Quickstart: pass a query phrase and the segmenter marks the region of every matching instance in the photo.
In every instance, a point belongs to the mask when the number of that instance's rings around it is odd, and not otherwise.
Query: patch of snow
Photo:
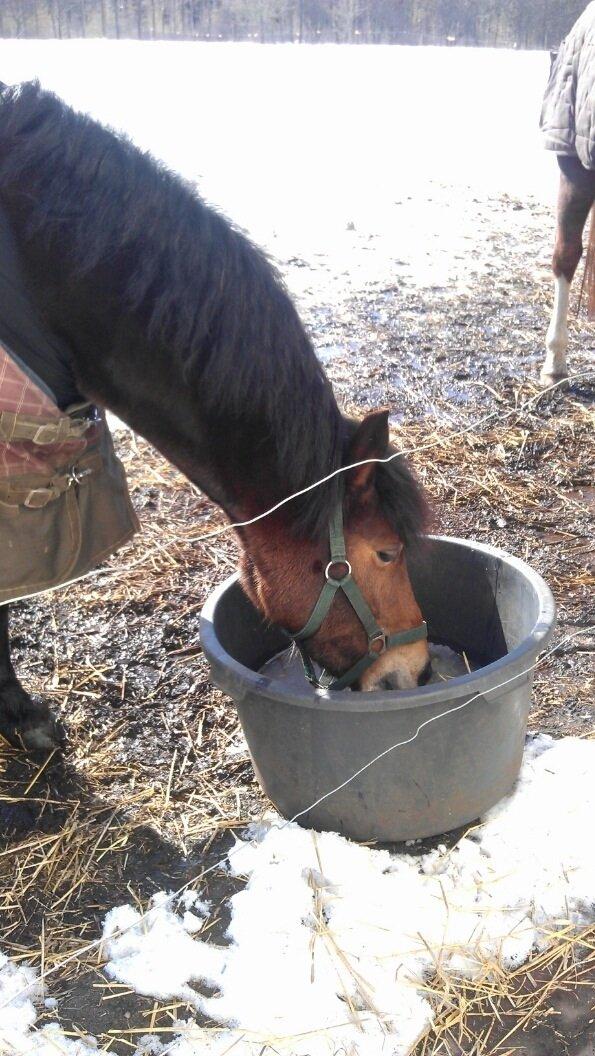
[[[495,963],[512,969],[547,945],[556,929],[595,921],[595,847],[590,837],[595,804],[595,742],[568,738],[559,741],[540,735],[528,739],[522,771],[514,791],[450,850],[443,844],[419,856],[363,847],[332,833],[317,834],[272,816],[254,827],[227,857],[227,870],[247,879],[246,888],[231,898],[230,945],[219,949],[195,936],[211,908],[193,892],[155,895],[145,919],[131,905],[114,908],[106,917],[103,936],[108,976],[158,1000],[181,999],[222,1026],[207,1029],[190,1020],[179,1022],[179,1034],[171,1040],[148,1035],[139,1040],[134,1056],[222,1056],[233,1046],[235,1056],[258,1056],[266,1040],[282,1056],[332,1056],[339,1049],[353,1056],[404,1056],[431,1021],[432,1011],[423,988],[439,964],[441,971],[472,977],[488,974]],[[36,1006],[56,1007],[55,999],[44,998],[34,969],[12,963],[0,953],[0,1050],[23,1056],[97,1056],[97,1040],[67,1038],[57,1022],[36,1028]],[[214,996],[199,992],[204,983],[217,991]]]
[[[209,902],[205,900],[200,900],[197,892],[188,888],[177,897],[177,901],[187,910],[192,910],[194,913],[207,918],[211,910],[211,906]]]
[[[244,756],[248,757],[249,753],[247,743],[244,737],[242,735],[240,741],[236,743],[227,746],[224,753],[226,757],[233,757]]]
[[[450,851],[444,845],[419,856],[362,847],[332,833],[317,834],[272,817],[252,829],[248,840],[238,843],[227,861],[232,874],[247,877],[246,888],[231,898],[230,946],[218,949],[190,935],[184,916],[170,897],[160,896],[145,922],[130,905],[113,909],[106,919],[105,938],[109,977],[159,999],[182,998],[223,1026],[220,1031],[189,1024],[166,1050],[173,1056],[219,1056],[233,1043],[235,1056],[256,1056],[265,1040],[274,1041],[275,1051],[292,1056],[330,1056],[341,1046],[353,1056],[404,1056],[431,1021],[432,1010],[422,987],[436,969],[473,978],[489,971],[490,963],[513,969],[547,944],[556,928],[595,921],[595,846],[590,836],[595,808],[595,743],[568,737],[559,741],[540,735],[528,741],[522,772],[514,790]],[[206,983],[219,990],[215,996],[202,996],[190,985]],[[154,1039],[146,1039],[138,1052],[156,1053]],[[132,925],[130,932],[118,938],[117,929]]]
[[[65,1036],[58,1023],[50,1023],[39,1029],[34,1029],[37,1016],[36,1004],[43,1004],[42,993],[35,970],[26,965],[14,965],[0,951],[0,1052],[9,1053],[13,1056],[56,1056],[57,1052],[63,1056],[97,1056],[97,1043],[95,1039],[70,1039]]]
[[[176,998],[187,1002],[198,1010],[202,1009],[202,997],[188,984],[197,979],[215,985],[224,966],[224,952],[204,942],[194,941],[192,937],[196,930],[194,922],[197,918],[187,910],[181,919],[173,909],[171,897],[162,892],[153,897],[148,915],[140,923],[138,911],[129,905],[114,908],[106,916],[104,927],[105,948],[109,961],[104,970],[109,978],[128,985],[138,993],[161,999]]]

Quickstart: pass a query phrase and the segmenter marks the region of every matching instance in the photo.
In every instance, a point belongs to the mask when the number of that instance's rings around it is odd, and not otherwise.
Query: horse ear
[[[370,413],[360,423],[351,441],[348,456],[348,464],[356,463],[371,458],[382,458],[386,456],[389,439],[388,419],[389,415],[389,410],[383,410]],[[373,486],[377,463],[370,463],[351,470],[347,475],[347,488],[362,492]]]

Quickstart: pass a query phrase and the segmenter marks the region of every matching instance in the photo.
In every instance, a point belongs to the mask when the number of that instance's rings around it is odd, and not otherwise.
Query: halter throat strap
[[[333,510],[329,523],[330,559],[325,570],[325,581],[318,599],[307,622],[296,634],[288,634],[300,651],[306,679],[317,688],[339,690],[350,686],[388,649],[394,646],[408,644],[427,638],[427,627],[425,621],[413,628],[387,635],[379,625],[353,577],[351,565],[347,557],[344,535],[342,497],[340,497]],[[328,613],[338,590],[342,590],[363,626],[368,638],[367,652],[346,672],[336,679],[324,672],[320,679],[316,675],[314,665],[304,642],[318,632]]]

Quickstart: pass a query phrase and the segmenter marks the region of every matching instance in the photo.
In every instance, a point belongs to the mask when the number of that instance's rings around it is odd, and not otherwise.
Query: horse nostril
[[[422,686],[428,683],[432,676],[432,665],[429,659],[424,668],[418,677],[418,686]]]
[[[387,677],[383,677],[379,682],[376,688],[382,691],[392,691],[398,688],[398,686],[391,678]]]

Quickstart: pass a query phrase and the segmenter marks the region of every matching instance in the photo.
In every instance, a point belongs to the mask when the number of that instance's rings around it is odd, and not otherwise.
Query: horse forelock
[[[376,488],[379,498],[381,511],[406,546],[411,546],[427,531],[431,520],[431,511],[423,489],[414,472],[404,458],[400,457],[378,466],[376,478]]]
[[[374,500],[378,505],[378,510],[406,546],[412,546],[427,530],[431,521],[431,511],[423,488],[412,468],[403,456],[398,455],[393,445],[389,445],[386,450],[377,452],[376,457],[389,460],[376,463],[373,479],[374,483]],[[348,465],[353,461],[350,452],[351,443],[359,423],[351,418],[344,418],[344,451],[343,464]],[[349,490],[347,486],[347,515],[349,515]],[[356,495],[354,500],[357,505],[360,500]]]

